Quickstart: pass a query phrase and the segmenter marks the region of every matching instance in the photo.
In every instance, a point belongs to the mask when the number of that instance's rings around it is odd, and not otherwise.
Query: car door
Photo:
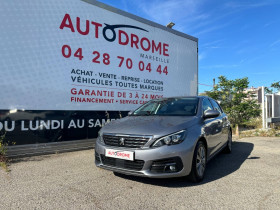
[[[219,105],[215,100],[211,99],[210,100],[214,108],[214,110],[216,110],[220,112],[220,116],[217,118],[218,122],[218,129],[217,127],[220,137],[220,144],[217,146],[219,147],[223,146],[227,141],[227,135],[228,131],[227,126],[227,118],[225,114],[222,110]],[[218,147],[217,149],[219,149]]]
[[[218,110],[221,114],[222,126],[222,131],[221,138],[222,144],[223,144],[227,143],[228,137],[229,128],[229,124],[227,116],[223,111],[219,104],[214,100],[211,100],[212,103],[214,107],[214,109]]]
[[[217,118],[212,118],[204,119],[204,125],[203,127],[204,131],[208,146],[208,152],[209,156],[210,156],[216,152],[218,147],[221,142],[221,133],[219,128],[220,126],[220,121],[219,117]],[[214,110],[213,106],[209,100],[208,98],[204,98],[202,104],[203,113],[204,113],[209,110]]]

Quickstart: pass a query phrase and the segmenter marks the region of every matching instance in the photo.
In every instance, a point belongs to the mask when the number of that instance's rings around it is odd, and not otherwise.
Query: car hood
[[[189,117],[187,116],[129,116],[124,118],[113,121],[107,124],[102,128],[101,132],[104,133],[126,134],[141,135],[153,135],[154,137],[158,137],[166,135],[175,132],[185,129],[197,123],[198,118],[194,116]]]

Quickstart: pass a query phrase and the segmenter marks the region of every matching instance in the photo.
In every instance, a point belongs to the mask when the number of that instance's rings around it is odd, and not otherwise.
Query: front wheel
[[[206,148],[203,142],[201,141],[199,141],[196,146],[194,153],[192,164],[192,168],[189,178],[192,182],[199,182],[203,180],[205,172],[207,159],[206,156]]]
[[[232,148],[232,134],[230,130],[228,133],[228,136],[227,145],[224,149],[224,152],[229,154],[230,152],[231,154]]]

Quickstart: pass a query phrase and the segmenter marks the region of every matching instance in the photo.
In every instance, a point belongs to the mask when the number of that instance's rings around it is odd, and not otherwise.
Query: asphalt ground
[[[90,150],[27,158],[13,161],[9,167],[9,174],[0,168],[0,209],[121,209],[239,209],[280,209],[280,138],[254,137],[234,141],[232,155],[220,154],[208,163],[206,174],[204,181],[198,184],[194,184],[183,178],[171,179],[153,179],[128,176],[115,176],[112,172],[96,168],[94,164],[94,151]]]

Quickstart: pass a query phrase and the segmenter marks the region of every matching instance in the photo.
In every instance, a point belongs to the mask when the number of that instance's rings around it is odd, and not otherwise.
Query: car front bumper
[[[133,149],[132,148],[116,147],[105,145],[97,141],[95,147],[95,162],[96,166],[105,169],[124,174],[130,175],[147,177],[156,178],[166,178],[186,176],[190,173],[192,164],[193,152],[194,149],[192,144],[188,144],[185,140],[182,144],[167,146],[162,146],[157,148]],[[125,151],[129,151],[134,152],[134,161],[125,160],[126,161],[113,158],[109,158],[105,156],[105,149],[115,149]],[[174,166],[174,162],[176,163],[175,166],[177,170],[174,172],[170,170],[170,165]],[[135,169],[134,165],[137,166]]]

